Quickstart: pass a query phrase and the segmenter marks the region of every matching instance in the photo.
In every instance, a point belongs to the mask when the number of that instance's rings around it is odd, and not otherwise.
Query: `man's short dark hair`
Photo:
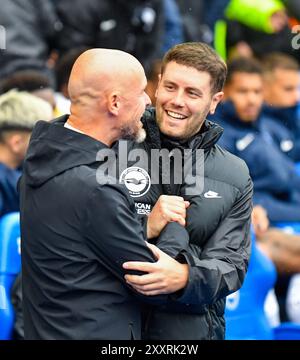
[[[17,89],[19,91],[23,91],[32,92],[43,89],[47,89],[52,87],[49,78],[41,72],[33,70],[23,70],[17,72],[1,81],[0,86],[0,90],[2,94],[7,92],[13,89]]]
[[[228,63],[228,72],[226,81],[226,85],[230,83],[234,74],[237,73],[257,74],[261,76],[262,76],[262,67],[259,61],[253,58],[241,57],[234,59]]]
[[[276,69],[289,70],[298,72],[300,68],[298,62],[292,57],[288,55],[274,52],[267,55],[263,57],[262,62],[263,69],[264,73],[271,73],[275,71]]]
[[[189,42],[185,43],[179,44],[171,48],[165,55],[162,62],[162,69],[161,73],[163,74],[165,70],[167,64],[173,61],[181,65],[194,68],[201,72],[206,72],[210,74],[211,78],[211,89],[213,94],[222,90],[225,82],[227,71],[227,67],[225,62],[221,58],[215,51],[215,50],[208,45],[204,43],[198,42]]]

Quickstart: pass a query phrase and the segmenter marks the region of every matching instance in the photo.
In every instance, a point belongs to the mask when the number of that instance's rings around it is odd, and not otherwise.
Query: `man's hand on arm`
[[[159,236],[160,233],[168,222],[177,222],[181,225],[185,227],[186,209],[189,205],[189,202],[178,196],[173,196],[163,195],[159,197],[159,198],[148,217],[147,226],[147,238],[150,239]]]
[[[189,266],[186,264],[182,264],[167,255],[154,245],[146,243],[158,260],[154,263],[144,262],[127,262],[123,264],[123,268],[127,270],[136,270],[145,272],[148,274],[140,275],[125,275],[126,282],[133,287],[137,291],[144,295],[148,296],[153,295],[166,294],[175,292],[185,287],[188,281],[189,273]]]

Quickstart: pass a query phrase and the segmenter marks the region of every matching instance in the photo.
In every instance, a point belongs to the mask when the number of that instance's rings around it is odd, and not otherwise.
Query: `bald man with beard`
[[[71,102],[71,114],[49,122],[40,121],[34,128],[24,166],[24,172],[20,183],[24,326],[26,339],[139,339],[141,330],[140,319],[141,301],[160,304],[167,302],[168,295],[147,296],[134,296],[134,291],[126,284],[123,263],[130,260],[145,261],[153,264],[150,273],[153,283],[157,283],[157,294],[174,292],[185,287],[188,277],[188,265],[180,263],[154,246],[145,244],[145,240],[167,232],[169,240],[173,231],[187,243],[188,236],[184,228],[187,203],[182,198],[174,196],[160,198],[149,216],[145,232],[136,216],[134,203],[124,186],[116,181],[99,182],[99,152],[108,151],[119,138],[142,140],[145,136],[140,119],[150,101],[144,90],[146,86],[146,79],[142,65],[132,56],[119,50],[91,49],[82,54],[75,63],[70,76],[69,91]],[[160,291],[160,281],[168,282],[169,286]]]

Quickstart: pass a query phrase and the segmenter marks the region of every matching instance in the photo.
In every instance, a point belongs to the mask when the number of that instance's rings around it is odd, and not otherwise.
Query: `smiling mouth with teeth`
[[[182,120],[187,118],[187,116],[182,115],[175,112],[169,111],[166,110],[167,115],[174,119],[178,120]]]

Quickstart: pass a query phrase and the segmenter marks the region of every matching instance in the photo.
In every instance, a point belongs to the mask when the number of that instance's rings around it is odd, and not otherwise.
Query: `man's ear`
[[[107,103],[108,109],[108,111],[112,114],[116,116],[118,115],[121,107],[121,99],[119,94],[115,92],[116,93],[111,93],[108,97]]]
[[[25,156],[28,147],[30,135],[30,133],[24,132],[17,132],[12,134],[7,138],[7,139],[6,143],[14,157],[15,157],[15,160],[23,160]]]
[[[20,147],[22,142],[22,137],[20,133],[13,133],[8,137],[6,142],[9,146],[12,152],[14,153],[18,153]]]
[[[31,132],[23,131],[21,132],[17,132],[12,134],[9,138],[7,142],[8,147],[9,146],[10,150],[14,157],[14,161],[19,164],[24,160],[28,147],[31,134]]]
[[[212,115],[215,113],[215,110],[220,101],[222,100],[224,96],[224,92],[217,92],[217,93],[213,95],[211,102],[209,113]]]

